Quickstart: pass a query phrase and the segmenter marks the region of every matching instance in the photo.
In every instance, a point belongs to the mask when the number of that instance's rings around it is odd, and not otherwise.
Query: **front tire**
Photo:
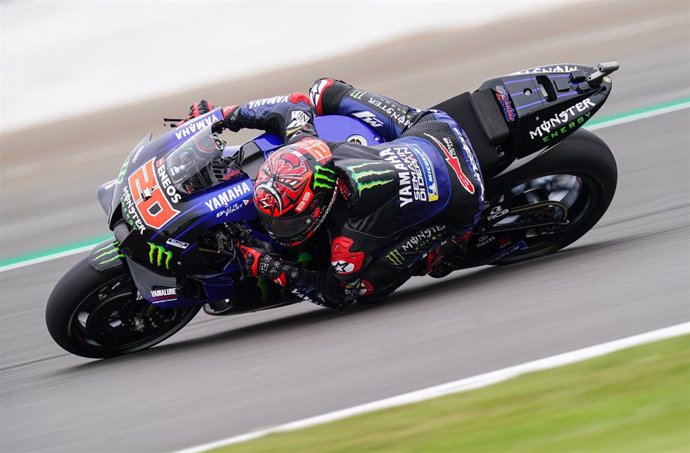
[[[108,272],[99,272],[89,265],[87,257],[69,271],[58,283],[49,297],[46,309],[46,325],[51,336],[62,348],[71,353],[88,358],[107,358],[138,351],[148,348],[168,338],[185,326],[199,312],[200,306],[189,306],[166,309],[152,306],[139,296],[128,272],[124,267]]]

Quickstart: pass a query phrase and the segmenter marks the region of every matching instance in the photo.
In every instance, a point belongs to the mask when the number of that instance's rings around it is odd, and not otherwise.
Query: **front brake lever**
[[[176,118],[164,118],[166,117],[162,118],[163,126],[165,127],[176,128],[183,120],[184,119]]]

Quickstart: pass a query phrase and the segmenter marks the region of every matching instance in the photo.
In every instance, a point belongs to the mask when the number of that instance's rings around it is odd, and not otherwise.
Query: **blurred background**
[[[485,268],[452,275],[440,282],[424,278],[413,280],[386,307],[335,314],[304,304],[272,312],[225,319],[199,318],[165,344],[146,353],[95,364],[64,353],[49,339],[43,324],[44,302],[58,278],[83,254],[1,273],[0,437],[4,451],[159,451],[184,447],[389,396],[689,320],[690,220],[688,109],[596,131],[610,146],[619,162],[619,188],[611,208],[596,228],[566,251],[536,262],[505,268]],[[0,262],[62,250],[109,233],[95,194],[100,184],[115,177],[130,148],[147,132],[162,133],[161,117],[184,117],[191,102],[205,98],[217,104],[230,104],[295,91],[306,91],[314,79],[329,75],[421,108],[475,88],[490,77],[542,64],[620,62],[611,97],[596,118],[626,115],[690,97],[690,1],[576,1],[286,1],[74,1],[0,0],[1,27],[0,208]],[[238,134],[239,143],[253,134]],[[189,417],[196,426],[187,431]]]
[[[381,1],[333,1],[315,2],[293,1],[150,1],[3,0],[3,93],[2,132],[52,120],[62,119],[172,94],[214,83],[229,83],[233,80],[264,72],[316,61],[409,35],[451,27],[474,26],[525,13],[533,8],[553,8],[569,0],[546,2],[535,0],[476,3],[430,2],[423,7],[421,3]]]

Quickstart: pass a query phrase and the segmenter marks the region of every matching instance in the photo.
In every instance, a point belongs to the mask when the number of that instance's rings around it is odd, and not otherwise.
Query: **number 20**
[[[153,158],[129,176],[128,181],[133,200],[137,210],[141,216],[144,223],[148,226],[155,229],[159,229],[165,224],[177,215],[181,211],[176,210],[165,196],[158,183],[154,168],[154,160]],[[143,193],[148,191],[151,195],[147,198],[144,198]]]

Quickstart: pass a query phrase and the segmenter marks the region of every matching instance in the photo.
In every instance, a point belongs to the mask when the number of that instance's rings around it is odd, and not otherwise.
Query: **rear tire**
[[[46,309],[46,324],[51,337],[66,351],[80,356],[92,358],[107,358],[138,351],[148,348],[168,338],[185,326],[199,312],[200,306],[186,306],[178,308],[165,309],[152,306],[138,296],[128,272],[124,267],[109,272],[99,272],[89,265],[87,257],[69,271],[58,283],[49,297]]]
[[[597,223],[607,210],[614,196],[617,184],[617,167],[615,159],[608,146],[594,134],[585,130],[579,130],[564,141],[526,164],[490,181],[487,187],[487,199],[493,201],[503,193],[521,184],[541,177],[553,175],[572,175],[578,177],[585,188],[586,199],[581,199],[578,212],[569,212],[570,223],[538,245],[529,247],[492,263],[497,265],[508,264],[552,253],[569,245],[584,235]]]

